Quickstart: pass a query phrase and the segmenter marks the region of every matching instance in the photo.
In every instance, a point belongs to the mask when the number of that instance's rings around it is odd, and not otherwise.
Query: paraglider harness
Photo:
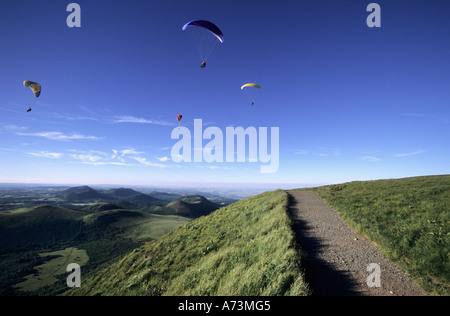
[[[202,61],[201,67],[202,69],[206,67],[206,61]]]

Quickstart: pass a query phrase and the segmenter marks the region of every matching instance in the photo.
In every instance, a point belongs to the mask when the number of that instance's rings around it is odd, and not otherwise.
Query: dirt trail
[[[383,256],[377,246],[366,239],[357,235],[353,229],[346,225],[339,215],[320,198],[317,193],[310,191],[289,191],[290,201],[290,214],[294,221],[294,228],[301,248],[306,252],[308,258],[306,268],[307,279],[315,295],[322,296],[345,296],[349,295],[362,296],[422,296],[427,294],[420,287],[401,271],[398,267]],[[367,271],[369,265],[375,263],[380,267],[380,287],[369,287],[367,281],[369,276],[370,283],[377,282],[373,268]]]

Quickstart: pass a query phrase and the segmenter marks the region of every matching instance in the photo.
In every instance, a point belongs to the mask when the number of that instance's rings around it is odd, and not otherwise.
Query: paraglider
[[[254,87],[252,88],[257,88],[261,90],[262,90],[262,87],[259,85],[255,83],[246,83],[248,84],[243,84],[245,85],[241,86],[241,90],[243,90],[245,88]],[[251,99],[251,104],[254,105],[254,101],[252,100]]]
[[[182,118],[182,115],[177,115],[178,122],[180,122]]]
[[[189,33],[191,33],[193,37],[199,48],[201,58],[202,62],[201,67],[202,69],[206,67],[206,61],[209,57],[216,45],[224,42],[224,37],[222,31],[213,23],[209,21],[203,20],[194,20],[185,24],[182,28],[183,31],[189,29]]]
[[[241,90],[242,90],[247,87],[254,87],[259,89],[262,90],[262,87],[260,85],[253,83],[246,83],[248,84],[244,84],[241,88]]]
[[[224,37],[222,32],[216,25],[209,21],[203,20],[195,20],[189,22],[184,25],[182,29],[183,31],[187,29],[187,27],[192,26],[194,26],[206,29],[210,32],[222,43],[224,42]]]
[[[26,80],[23,82],[23,86],[26,87],[30,87],[35,96],[35,97],[39,97],[41,93],[41,85],[38,83],[32,81]],[[32,110],[30,106],[29,109],[28,108],[27,113],[31,111]]]
[[[30,88],[36,97],[39,97],[41,92],[41,85],[38,83],[27,80],[26,79],[23,83],[24,87],[30,87]]]

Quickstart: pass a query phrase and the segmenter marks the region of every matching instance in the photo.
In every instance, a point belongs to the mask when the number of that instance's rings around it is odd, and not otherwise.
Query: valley
[[[107,266],[146,242],[153,240],[194,219],[208,214],[223,206],[235,201],[228,197],[223,197],[213,194],[211,200],[190,191],[165,192],[153,190],[144,192],[129,188],[115,188],[97,189],[87,186],[66,187],[60,186],[4,185],[0,185],[0,267],[3,272],[0,278],[0,295],[54,295],[66,290],[65,277],[65,265],[75,260],[71,250],[76,249],[76,253],[81,253],[80,259],[84,278]]]

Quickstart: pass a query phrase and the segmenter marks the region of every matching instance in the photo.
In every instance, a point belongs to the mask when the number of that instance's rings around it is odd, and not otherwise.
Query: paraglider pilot
[[[202,61],[201,67],[202,69],[206,67],[206,61]]]

